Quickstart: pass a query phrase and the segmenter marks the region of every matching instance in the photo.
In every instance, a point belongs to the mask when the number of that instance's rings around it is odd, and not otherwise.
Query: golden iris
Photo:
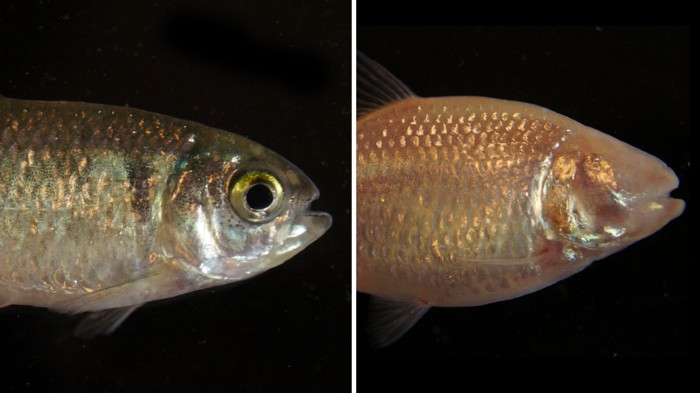
[[[260,170],[250,170],[236,175],[232,178],[229,195],[230,202],[236,213],[242,218],[248,221],[257,223],[266,221],[275,217],[279,210],[283,196],[283,187],[279,180],[269,172]]]

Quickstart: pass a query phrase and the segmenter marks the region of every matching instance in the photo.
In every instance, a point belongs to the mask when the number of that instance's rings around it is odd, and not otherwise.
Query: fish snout
[[[626,227],[628,236],[634,241],[649,236],[683,213],[685,205],[683,200],[672,198],[669,194],[679,186],[678,178],[671,168],[658,158],[636,148],[620,142],[623,145],[612,159],[615,168],[624,207],[628,210]]]
[[[679,184],[678,178],[671,169],[659,161],[661,165],[639,172],[636,185],[639,189],[630,207],[631,213],[630,235],[637,239],[651,235],[672,220],[681,215],[685,207],[685,201],[670,197],[671,191],[675,190]]]
[[[306,177],[305,181],[294,196],[290,208],[292,213],[290,217],[292,219],[287,231],[282,232],[284,237],[283,242],[286,245],[279,252],[283,254],[288,253],[291,255],[295,254],[316,240],[326,232],[332,224],[332,217],[329,213],[313,211],[310,209],[312,202],[318,199],[320,194],[317,187]]]
[[[310,210],[310,204],[319,198],[320,193],[316,185],[307,178],[305,183],[297,196],[297,217],[292,228],[290,235],[304,237],[310,243],[325,233],[330,227],[332,223],[332,218],[330,214],[323,212],[319,212]]]

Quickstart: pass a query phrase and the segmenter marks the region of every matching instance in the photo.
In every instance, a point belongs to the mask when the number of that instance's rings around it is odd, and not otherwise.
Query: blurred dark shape
[[[309,51],[293,48],[294,43],[287,43],[281,40],[277,42],[259,42],[247,32],[226,20],[190,12],[173,14],[165,23],[166,40],[178,50],[188,53],[193,57],[236,72],[253,73],[265,76],[272,76],[295,90],[307,91],[319,91],[327,80],[327,73],[320,59]]]

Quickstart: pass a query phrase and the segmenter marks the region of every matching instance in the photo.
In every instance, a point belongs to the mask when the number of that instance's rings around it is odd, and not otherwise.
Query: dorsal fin
[[[358,51],[357,56],[357,119],[387,104],[416,96],[408,87],[385,68]]]

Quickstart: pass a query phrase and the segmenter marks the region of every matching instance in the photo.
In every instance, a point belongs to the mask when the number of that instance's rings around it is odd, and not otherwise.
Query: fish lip
[[[332,226],[332,217],[329,213],[318,211],[310,210],[311,203],[320,197],[318,190],[314,187],[313,192],[303,196],[298,201],[296,218],[293,226],[297,228],[301,227],[305,228],[301,237],[304,243],[308,245],[316,240],[326,232]]]
[[[284,241],[287,245],[278,255],[278,257],[284,256],[281,260],[286,260],[300,252],[323,235],[330,227],[332,223],[332,219],[329,213],[310,211],[304,211],[299,213],[294,221],[284,235]]]
[[[668,221],[676,218],[682,214],[685,208],[685,201],[681,199],[671,197],[671,196],[667,194],[665,195],[661,195],[656,197],[650,205],[656,203],[657,209],[660,208],[666,211],[668,216]]]
[[[310,210],[310,205],[320,197],[320,193],[316,185],[309,181],[308,186],[302,193],[298,195],[297,206],[297,217],[294,223],[295,226],[300,225],[305,227],[304,235],[301,235],[307,245],[313,242],[325,233],[329,229],[332,224],[332,216],[325,212],[316,211]]]
[[[669,221],[681,215],[685,207],[685,201],[680,199],[674,198],[670,194],[679,187],[680,183],[678,178],[674,172],[670,168],[666,167],[667,171],[666,176],[663,182],[664,184],[656,195],[651,198],[653,204],[655,201],[662,209],[666,211],[669,217]]]
[[[303,196],[302,201],[307,204],[307,205],[316,200],[320,197],[320,192],[316,186],[312,183],[310,183],[311,188],[310,186],[308,189],[309,191]]]
[[[685,200],[670,197],[670,193],[678,187],[679,183],[677,177],[669,170],[670,176],[665,176],[663,180],[663,185],[658,187],[658,191],[644,195],[633,199],[630,208],[635,212],[631,219],[633,224],[627,233],[628,238],[634,241],[644,238],[651,235],[682,214],[685,208]]]
[[[314,238],[312,241],[318,238],[324,234],[332,225],[332,217],[329,213],[316,211],[307,211],[300,217],[299,221],[302,221],[308,230],[310,234],[312,234]]]

